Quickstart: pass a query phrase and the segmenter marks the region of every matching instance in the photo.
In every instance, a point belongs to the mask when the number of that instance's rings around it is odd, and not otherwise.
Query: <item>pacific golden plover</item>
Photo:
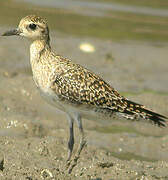
[[[73,63],[72,61],[54,53],[51,49],[50,43],[49,30],[46,21],[42,18],[35,15],[29,15],[20,20],[18,28],[4,33],[3,36],[7,36],[16,35],[23,36],[31,40],[32,42],[30,46],[30,60],[33,74],[33,78],[38,89],[41,95],[46,101],[64,112],[68,115],[70,135],[69,134],[68,149],[69,151],[68,156],[68,160],[70,160],[74,144],[74,134],[73,125],[75,120],[77,122],[81,135],[81,139],[78,151],[77,156],[78,158],[86,142],[84,136],[81,118],[94,119],[100,118],[105,120],[106,119],[121,118],[123,117],[127,119],[138,120],[145,119],[162,127],[167,125],[166,117],[150,110],[140,104],[130,101],[122,96],[112,87],[101,78],[92,72],[78,64]]]

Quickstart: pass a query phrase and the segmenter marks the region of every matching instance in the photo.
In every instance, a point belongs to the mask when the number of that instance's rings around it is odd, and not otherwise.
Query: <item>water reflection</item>
[[[95,52],[95,48],[92,44],[88,43],[81,43],[79,47],[80,50],[87,53],[91,53]]]

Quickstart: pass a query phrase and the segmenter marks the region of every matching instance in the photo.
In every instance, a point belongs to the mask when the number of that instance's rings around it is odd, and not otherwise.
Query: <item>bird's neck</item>
[[[33,74],[33,78],[37,86],[39,87],[45,85],[42,83],[46,82],[43,80],[46,79],[48,77],[48,73],[44,72],[46,71],[44,70],[48,68],[48,58],[51,51],[51,48],[49,43],[43,40],[34,40],[30,46],[30,61],[32,69]]]
[[[46,51],[51,51],[51,49],[50,44],[48,39],[48,41],[44,40],[35,40],[35,42],[34,40],[30,46],[30,54],[31,60],[39,60],[41,55]]]

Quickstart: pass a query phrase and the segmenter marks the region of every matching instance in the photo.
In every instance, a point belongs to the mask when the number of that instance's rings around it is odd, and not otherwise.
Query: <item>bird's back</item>
[[[40,56],[38,63],[36,65],[40,72],[40,75],[38,75],[38,80],[37,84],[41,87],[40,89],[43,95],[43,96],[49,97],[49,103],[55,105],[62,110],[67,111],[71,111],[79,113],[85,116],[86,118],[91,119],[99,117],[104,119],[109,118],[123,117],[129,119],[137,119],[135,120],[144,119],[148,119],[159,125],[164,125],[163,120],[165,117],[151,111],[145,108],[145,106],[130,101],[119,94],[116,90],[97,75],[82,66],[78,64],[73,63],[72,61],[55,54],[51,51],[44,51]],[[37,74],[37,69],[35,71]]]

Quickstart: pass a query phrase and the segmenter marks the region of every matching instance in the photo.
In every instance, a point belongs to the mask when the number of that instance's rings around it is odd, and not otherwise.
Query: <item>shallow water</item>
[[[38,5],[34,5],[30,3],[26,3],[23,1],[13,1],[7,0],[0,2],[0,17],[1,27],[6,26],[16,26],[21,18],[29,14],[36,14],[45,17],[48,21],[50,28],[55,31],[63,33],[68,34],[68,36],[72,35],[80,37],[87,37],[100,38],[104,40],[122,41],[125,40],[136,40],[148,42],[159,45],[164,42],[167,43],[168,39],[168,26],[167,22],[168,18],[166,17],[153,16],[140,14],[127,13],[123,11],[102,10],[98,9],[92,9],[85,7],[77,8],[72,6],[57,7],[51,6],[53,7]],[[100,16],[98,17],[93,17],[94,13]],[[54,1],[55,3],[60,2],[65,2],[63,1]],[[44,1],[49,3],[51,1]],[[41,2],[40,0],[36,2]]]
[[[144,7],[140,7],[128,5],[124,5],[111,2],[107,3],[108,2],[100,2],[102,3],[92,1],[88,1],[70,0],[50,0],[46,1],[32,0],[24,0],[24,2],[28,2],[29,3],[46,7],[52,7],[64,9],[70,9],[72,10],[79,9],[83,8],[84,9],[81,13],[87,16],[92,16],[90,15],[97,16],[103,16],[103,13],[99,11],[116,11],[127,12],[138,14],[140,14],[156,16],[168,17],[168,11],[163,9],[150,8]],[[88,15],[88,8],[90,11],[90,13]],[[104,12],[104,16],[106,13]],[[17,0],[18,2],[20,1],[18,0]]]

